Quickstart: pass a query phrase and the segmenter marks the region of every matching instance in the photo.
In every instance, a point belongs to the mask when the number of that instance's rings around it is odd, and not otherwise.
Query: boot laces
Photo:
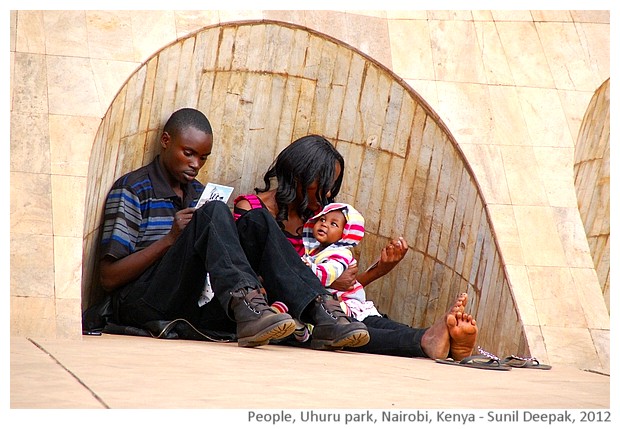
[[[327,314],[335,320],[341,317],[347,318],[346,314],[345,314],[340,305],[339,301],[334,299],[325,299],[324,297],[320,297],[320,303],[323,308]]]
[[[244,291],[244,300],[248,308],[256,314],[260,314],[266,310],[270,309],[263,294],[263,289],[262,288],[258,289],[252,289],[248,291]]]

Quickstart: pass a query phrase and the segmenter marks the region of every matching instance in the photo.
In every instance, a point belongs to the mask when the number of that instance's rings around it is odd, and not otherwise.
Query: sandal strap
[[[534,357],[522,357],[514,355],[510,355],[507,359],[512,359],[526,361],[532,361],[538,363],[539,361]]]
[[[490,359],[500,361],[500,358],[497,356],[491,353],[486,351],[479,346],[478,347],[478,352],[482,355],[489,358]]]

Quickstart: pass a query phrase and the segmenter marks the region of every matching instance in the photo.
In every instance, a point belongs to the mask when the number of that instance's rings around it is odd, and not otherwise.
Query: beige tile
[[[93,142],[93,138],[101,121],[97,118],[73,116],[50,115],[49,118],[49,139],[51,158],[51,170],[52,174],[87,177],[90,154]],[[67,129],[71,129],[72,133],[71,138],[67,138]]]
[[[535,22],[545,21],[560,22],[573,22],[573,18],[571,15],[571,11],[565,10],[533,10],[530,11]]]
[[[518,92],[520,103],[529,132],[530,141],[533,146],[568,147],[574,146],[566,116],[562,108],[558,91],[520,87]]]
[[[55,303],[56,307],[56,338],[61,339],[69,339],[80,340],[82,335],[81,322],[81,298],[67,299],[61,298],[57,298]]]
[[[576,207],[577,203],[574,186],[574,173],[573,169],[574,157],[574,151],[572,148],[552,147],[533,147],[535,161],[538,168],[538,174],[544,186],[549,204],[554,207]]]
[[[436,80],[445,81],[475,83],[486,83],[486,79],[482,55],[478,42],[476,28],[472,21],[429,21],[430,40]]]
[[[44,23],[44,11],[39,11],[21,10],[15,12],[17,23],[17,27],[16,36],[11,38],[15,41],[15,51],[22,52],[46,54],[46,46],[45,39],[46,37]]]
[[[611,50],[609,49],[610,39],[610,26],[605,24],[587,23],[576,23],[575,27],[578,31],[582,46],[586,55],[590,62],[590,66],[594,72],[598,73],[598,80],[602,82],[610,77]]]
[[[610,327],[610,314],[602,295],[596,272],[590,269],[584,268],[569,268],[573,277],[578,296],[579,301],[589,326],[592,329],[608,330]]]
[[[529,282],[531,286],[532,294],[541,326],[549,326],[567,328],[585,328],[589,326],[581,308],[580,297],[569,268],[561,267],[528,266],[527,271]]]
[[[438,108],[438,101],[437,86],[435,81],[429,80],[419,80],[407,79],[406,82],[422,99],[425,103],[429,105],[434,111]]]
[[[345,14],[346,13],[350,15],[358,15],[372,17],[377,18],[381,18],[385,19],[387,15],[387,11],[385,10],[345,10]]]
[[[55,293],[56,299],[75,300],[79,300],[81,296],[82,256],[82,237],[69,237],[55,236],[53,249],[54,255],[54,264],[55,268],[54,273]]]
[[[502,205],[489,203],[487,207],[499,245],[500,251],[506,264],[511,265],[518,265],[523,264],[523,257],[520,238],[519,240],[518,230],[514,216],[513,206],[507,205]]]
[[[47,71],[49,110],[51,114],[101,117],[104,111],[101,107],[89,58],[83,58],[56,56],[47,56]],[[67,74],[71,74],[71,79],[67,79]]]
[[[14,91],[15,61],[15,54],[14,52],[10,52],[9,59],[10,78],[9,85],[10,85],[9,92],[9,104],[10,108],[13,108],[14,104]]]
[[[51,183],[50,175],[46,174],[36,174],[30,173],[12,172],[10,177],[11,181],[11,187],[10,228],[11,234],[16,233],[52,235],[51,205],[52,204]]]
[[[459,144],[485,144],[490,141],[491,136],[492,122],[488,88],[483,85],[437,81],[438,105],[437,112],[448,128],[454,135]]]
[[[204,27],[217,24],[219,21],[219,12],[216,10],[175,10],[175,27],[177,32],[177,36],[181,38],[191,33],[198,31]]]
[[[527,10],[492,10],[493,19],[496,21],[512,21],[516,22],[521,21],[532,21],[532,16],[531,11]]]
[[[53,338],[56,336],[55,301],[54,297],[16,296],[11,295],[10,301],[11,317],[10,330],[11,336],[36,336],[46,338]]]
[[[572,17],[575,22],[590,23],[595,23],[610,24],[610,10],[571,10],[570,12]]]
[[[340,11],[314,10],[303,10],[303,25],[307,27],[329,35],[339,40],[346,40],[347,30],[346,26],[347,14]],[[355,47],[359,49],[359,45]]]
[[[431,81],[435,80],[429,25],[426,21],[420,20],[390,20],[388,24],[392,57],[392,68],[396,74],[406,79],[415,80],[427,80]]]
[[[545,339],[545,344],[550,355],[555,356],[551,364],[562,365],[569,365],[577,368],[603,371],[604,365],[598,355],[593,343],[590,331],[586,328],[572,328],[550,327],[542,326],[541,328]]]
[[[262,13],[262,18],[272,20],[282,21],[305,26],[305,10],[263,10]]]
[[[494,20],[492,11],[490,10],[472,10],[471,12],[472,14],[472,18],[476,21],[492,21]]]
[[[352,45],[378,62],[391,69],[392,67],[391,42],[390,34],[387,21],[381,17],[377,17],[365,15],[360,15],[347,13],[345,16],[344,35],[342,40],[346,40],[348,44]]]
[[[10,167],[11,171],[15,171],[31,173],[50,174],[50,154],[48,116],[41,114],[14,112],[11,115],[10,140]]]
[[[592,336],[595,348],[597,354],[600,358],[602,368],[602,372],[606,374],[610,374],[611,350],[611,345],[610,336],[611,334],[609,329],[603,330],[592,329],[590,332]]]
[[[528,128],[520,104],[518,93],[514,86],[493,85],[489,85],[489,102],[492,116],[490,140],[485,144],[500,146],[509,145],[521,146],[529,140]]]
[[[496,22],[497,29],[515,84],[519,86],[524,86],[536,88],[554,88],[555,84],[547,62],[535,25],[531,22]]]
[[[234,21],[255,20],[264,18],[263,17],[264,10],[254,10],[250,9],[244,10],[218,10],[219,16],[219,22],[224,23]]]
[[[10,290],[12,296],[28,296],[50,298],[54,296],[54,274],[53,239],[51,235],[39,235],[11,232],[10,243],[11,254],[10,261]]]
[[[11,377],[10,390],[10,407],[15,410],[22,409],[34,409],[39,408],[56,409],[103,408],[103,406],[92,393],[81,384],[68,370],[57,363],[50,355],[26,338],[12,337],[10,343],[10,350],[12,362],[19,362],[19,365],[11,365],[10,372]]]
[[[489,204],[509,204],[511,203],[509,190],[502,158],[502,154],[499,148],[495,146],[479,144],[462,144],[461,148],[465,156],[467,161],[472,167],[477,181],[481,188],[481,192],[484,196],[485,201]]]
[[[524,261],[526,266],[539,266],[564,267],[567,265],[566,258],[563,251],[563,247],[559,237],[556,225],[556,220],[552,208],[548,207],[534,206],[514,206],[515,217],[520,239],[522,244]]]
[[[12,102],[11,109],[15,112],[42,114],[48,114],[48,83],[46,73],[46,63],[45,56],[37,54],[33,54],[15,53],[14,58],[12,82]]]
[[[386,15],[388,20],[403,20],[407,19],[412,20],[426,20],[429,13],[425,10],[392,10],[390,9],[386,11]]]
[[[514,85],[514,81],[508,64],[504,50],[501,44],[495,23],[484,21],[476,21],[474,24],[480,52],[481,61],[480,62],[484,67],[486,82],[491,85],[497,84],[502,85]]]
[[[573,142],[577,142],[578,140],[579,132],[584,119],[584,114],[592,98],[592,94],[588,92],[572,91],[558,91],[557,93],[563,110],[565,114],[568,125]]]
[[[564,252],[566,256],[567,262],[570,267],[593,268],[592,258],[586,235],[578,209],[575,207],[571,208],[555,207],[553,208],[556,220],[559,235],[564,247]]]
[[[538,324],[534,325],[525,325],[524,328],[525,332],[528,339],[528,344],[530,352],[530,357],[534,357],[538,359],[541,363],[549,364],[553,364],[548,355],[548,351],[545,343],[545,339],[541,330],[541,326]]]
[[[11,10],[10,13],[10,52],[15,52],[17,33],[17,18],[18,12],[14,10]]]
[[[429,20],[465,20],[472,21],[472,12],[468,10],[430,10],[427,12]]]
[[[53,220],[54,236],[75,237],[73,238],[82,237],[83,232],[84,207],[86,183],[86,178],[60,175],[53,175],[51,178],[52,198]]]
[[[43,12],[43,18],[45,34],[45,38],[46,54],[56,56],[70,56],[88,58],[89,54],[88,43],[88,35],[86,23],[86,15],[85,11],[73,10],[48,10]]]
[[[514,296],[515,307],[520,320],[524,325],[539,326],[540,324],[535,303],[533,298],[526,267],[522,265],[511,265],[507,264],[505,267],[506,273],[511,285],[511,291]],[[528,335],[528,340],[531,338]]]
[[[580,42],[579,36],[573,23],[540,22],[535,24],[540,37],[542,46],[555,82],[556,88],[561,89],[593,92],[598,86],[598,72],[593,75],[589,59]]]
[[[138,62],[144,62],[163,47],[177,39],[175,23],[175,15],[173,11],[167,11],[160,10],[156,11],[144,11],[138,14],[134,13],[131,14],[131,23],[133,35],[134,51],[134,56],[133,61]]]
[[[133,61],[135,57],[134,54],[134,46],[131,17],[132,13],[128,11],[98,10],[93,11],[89,9],[86,13],[86,22],[88,38],[89,55],[91,58],[115,60],[120,61]]]
[[[548,204],[548,201],[543,182],[540,175],[540,169],[536,162],[534,154],[533,148],[526,146],[501,146],[500,149],[504,167],[506,180],[508,187],[512,204],[519,205],[533,205],[544,206]]]

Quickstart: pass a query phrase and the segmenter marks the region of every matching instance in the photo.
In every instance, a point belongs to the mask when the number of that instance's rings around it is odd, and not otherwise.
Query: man
[[[196,210],[195,205],[204,187],[195,178],[212,151],[213,135],[209,121],[203,113],[191,108],[184,108],[173,113],[165,125],[160,139],[161,153],[149,164],[125,175],[115,182],[106,200],[103,230],[100,252],[100,281],[103,288],[112,293],[114,319],[116,323],[148,329],[157,337],[167,321],[181,319],[216,338],[228,338],[233,332],[239,346],[253,347],[286,337],[294,331],[295,323],[288,314],[275,311],[267,303],[259,278],[249,264],[240,244],[231,212],[223,202],[213,200]],[[338,313],[338,303],[322,290],[321,305],[309,303],[311,322],[321,325],[327,338],[338,338],[339,344],[348,345],[342,338],[359,334],[360,326]],[[199,306],[198,300],[204,287],[207,272],[215,295],[207,304]]]

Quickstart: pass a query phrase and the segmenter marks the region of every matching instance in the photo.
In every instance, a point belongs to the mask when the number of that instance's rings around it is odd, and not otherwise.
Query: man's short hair
[[[209,135],[213,134],[210,122],[202,112],[193,108],[182,108],[173,113],[165,124],[163,131],[168,133],[171,136],[175,136],[180,132],[190,127],[195,128]]]

